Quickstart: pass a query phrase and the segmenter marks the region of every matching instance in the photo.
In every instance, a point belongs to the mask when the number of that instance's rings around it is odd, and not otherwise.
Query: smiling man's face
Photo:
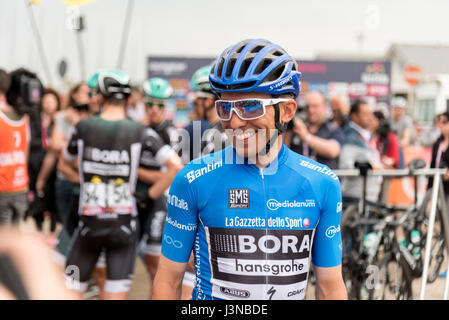
[[[255,157],[259,154],[265,152],[265,148],[271,137],[275,134],[277,134],[275,124],[275,112],[273,106],[266,106],[266,112],[264,116],[254,120],[243,120],[236,114],[235,109],[232,113],[231,119],[227,121],[221,120],[222,125],[225,130],[237,153],[241,156],[247,158]],[[265,99],[272,99],[273,97],[267,94],[251,92],[252,93],[243,93],[233,92],[231,93],[225,92],[221,94],[221,100],[229,100],[229,101],[250,99],[254,98]],[[282,103],[280,103],[281,120],[285,116],[283,110]]]

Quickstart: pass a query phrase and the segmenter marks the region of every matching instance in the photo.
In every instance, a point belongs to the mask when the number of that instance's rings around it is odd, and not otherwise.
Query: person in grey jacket
[[[373,117],[373,113],[368,103],[362,100],[357,100],[351,105],[350,116],[350,122],[344,129],[345,141],[340,154],[339,165],[339,169],[355,169],[355,161],[369,162],[374,169],[381,167],[379,155],[375,147],[370,144],[371,134],[368,130]],[[345,177],[341,179],[343,202],[357,202],[361,200],[362,196],[362,177]],[[378,201],[379,192],[381,186],[379,177],[369,175],[367,183],[367,201]]]

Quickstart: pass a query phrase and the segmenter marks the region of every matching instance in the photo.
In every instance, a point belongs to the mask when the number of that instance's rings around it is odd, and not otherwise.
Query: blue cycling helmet
[[[246,39],[224,50],[217,60],[213,64],[209,78],[210,84],[213,91],[220,92],[260,92],[269,94],[275,96],[286,94],[292,94],[297,97],[300,91],[300,78],[301,74],[298,70],[297,64],[294,58],[289,55],[283,48],[264,39]]]

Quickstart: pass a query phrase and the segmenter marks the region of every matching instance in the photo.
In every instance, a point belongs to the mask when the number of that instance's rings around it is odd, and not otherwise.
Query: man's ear
[[[205,105],[207,109],[208,109],[214,106],[214,104],[215,100],[212,98],[206,98],[206,102]]]
[[[283,103],[282,105],[280,118],[280,122],[282,123],[286,123],[290,122],[293,118],[295,114],[297,109],[297,105],[295,101],[293,99]]]

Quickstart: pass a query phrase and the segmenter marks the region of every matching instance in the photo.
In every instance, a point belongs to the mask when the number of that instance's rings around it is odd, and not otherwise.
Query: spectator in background
[[[12,106],[7,103],[6,95],[11,88],[11,76],[0,68],[0,225],[5,225],[18,222],[25,212],[27,205],[27,195],[29,179],[27,165],[30,138],[28,117],[23,115],[17,105]]]
[[[344,130],[345,141],[340,154],[339,165],[339,169],[355,169],[355,161],[366,162],[370,163],[373,169],[382,167],[378,151],[370,145],[371,135],[369,129],[374,117],[371,109],[368,103],[362,100],[357,100],[351,105],[350,114],[350,121]],[[343,203],[354,202],[359,202],[362,197],[362,177],[346,177],[341,180]],[[369,176],[367,182],[367,191],[366,189],[367,200],[374,202],[378,200],[381,185],[379,177]]]
[[[61,151],[67,146],[72,128],[79,120],[90,115],[89,98],[89,87],[83,82],[76,85],[69,93],[69,98],[68,107],[60,112],[55,117],[55,122],[51,137],[51,144],[50,148],[52,152],[47,153],[44,163],[39,174],[37,185],[41,191],[52,171],[58,159],[61,155]],[[79,179],[78,174],[75,170],[69,169],[61,171],[59,167],[56,174],[55,191],[58,216],[60,221],[65,224],[68,212],[72,192],[73,182]]]
[[[392,132],[389,124],[384,115],[381,111],[375,111],[372,125],[371,129],[372,137],[372,142],[380,155],[380,159],[382,163],[384,168],[389,169],[398,169],[404,167],[401,161],[399,146],[396,135]]]
[[[37,178],[35,189],[37,192],[36,196],[42,204],[41,206],[37,205],[32,208],[34,213],[33,217],[36,223],[37,228],[41,238],[45,238],[41,232],[44,219],[45,213],[49,214],[51,223],[50,224],[50,234],[48,239],[49,245],[54,245],[56,238],[55,232],[57,219],[55,196],[56,167],[54,163],[53,166],[46,181]],[[41,117],[41,123],[42,145],[43,149],[47,154],[52,142],[50,138],[54,123],[54,118],[56,114],[61,108],[61,103],[59,95],[56,91],[50,88],[46,88],[40,105]],[[46,154],[43,154],[41,162],[43,167]]]
[[[433,122],[433,126],[429,128],[423,129],[417,140],[417,144],[426,147],[432,147],[433,145],[441,135],[441,124],[439,118],[442,114],[439,114],[434,117]]]
[[[132,92],[129,98],[128,99],[127,107],[126,108],[127,116],[137,122],[141,122],[143,123],[146,117],[146,110],[145,105],[143,101],[142,93],[139,91],[137,87],[133,87]],[[144,124],[147,125],[149,124]]]
[[[432,158],[430,168],[449,168],[449,111],[439,115],[438,123],[439,122],[441,133],[440,137],[437,139],[432,148]],[[444,190],[447,198],[449,194],[449,172],[442,176]],[[428,188],[431,188],[433,185],[433,177],[429,177],[428,184]]]
[[[399,144],[402,148],[406,147],[410,144],[412,140],[412,136],[414,132],[413,121],[409,116],[405,114],[406,110],[406,102],[405,98],[399,96],[392,99],[392,106],[390,122],[391,127],[392,131],[396,134],[399,140]]]
[[[343,131],[337,126],[328,120],[328,109],[323,95],[318,92],[309,92],[305,97],[306,105],[306,119],[305,123],[301,118],[297,117],[293,118],[293,136],[290,141],[290,148],[294,151],[328,166],[330,168],[335,170],[338,166],[338,158],[340,154],[341,147],[344,141]]]
[[[335,95],[330,98],[330,104],[332,112],[332,117],[333,115],[332,121],[335,125],[341,128],[343,128],[348,124],[350,120],[349,117],[350,105],[348,97],[345,95]]]

